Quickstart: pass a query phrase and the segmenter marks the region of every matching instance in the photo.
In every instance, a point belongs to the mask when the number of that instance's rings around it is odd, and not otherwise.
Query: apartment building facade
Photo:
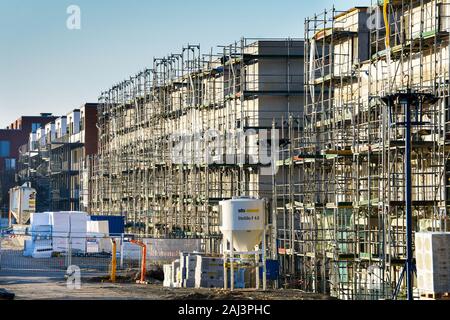
[[[446,1],[406,1],[375,1],[373,7],[359,7],[344,11],[327,10],[305,21],[305,106],[302,131],[291,136],[292,145],[286,150],[282,170],[285,174],[285,181],[276,185],[275,190],[278,205],[275,212],[280,246],[278,253],[286,283],[297,282],[303,290],[328,293],[341,299],[389,299],[398,297],[406,287],[404,274],[407,264],[411,263],[411,233],[418,231],[448,231],[449,163],[448,159],[449,123],[449,15],[450,3]]]
[[[86,159],[96,153],[98,140],[96,123],[97,119],[97,104],[87,103],[64,116],[58,118],[42,127],[38,128],[36,132],[30,134],[28,144],[21,147],[19,176],[22,181],[31,182],[32,187],[37,188],[37,211],[85,211],[83,196],[89,192],[89,186],[82,182],[85,175]]]
[[[24,116],[11,123],[6,129],[0,129],[0,211],[1,215],[7,215],[9,208],[9,194],[8,196],[9,189],[16,185],[16,175],[18,167],[19,155],[19,150],[22,145],[27,143],[29,135],[37,131],[39,127],[52,121],[56,118],[48,113],[43,113],[39,116]]]

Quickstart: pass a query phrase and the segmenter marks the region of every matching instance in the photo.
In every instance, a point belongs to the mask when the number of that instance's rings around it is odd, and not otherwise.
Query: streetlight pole
[[[405,121],[405,188],[406,186],[405,195],[405,204],[406,226],[406,247],[407,251],[406,268],[407,295],[407,299],[411,301],[414,300],[413,293],[413,252],[412,248],[413,242],[412,237],[413,233],[412,222],[412,167],[411,154],[412,150],[411,135],[411,98],[410,100],[411,93],[408,89],[408,94],[401,98],[400,103],[404,107]]]

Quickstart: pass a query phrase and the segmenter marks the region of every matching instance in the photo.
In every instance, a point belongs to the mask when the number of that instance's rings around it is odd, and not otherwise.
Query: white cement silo
[[[234,290],[234,274],[235,264],[240,262],[242,256],[243,257],[254,255],[255,259],[256,289],[260,288],[259,270],[261,266],[263,269],[263,290],[266,290],[266,258],[265,237],[266,219],[265,200],[249,198],[233,198],[233,199],[220,202],[220,230],[223,235],[222,247],[224,258],[224,288],[227,289],[228,278],[227,273],[229,267],[231,271],[230,276],[231,290]],[[262,264],[259,260],[262,255]]]
[[[233,244],[234,249],[241,252],[253,251],[257,245],[261,243],[265,225],[265,204],[264,200],[247,198],[235,198],[237,199],[228,200],[220,202],[221,212],[221,219],[220,230],[226,240]]]

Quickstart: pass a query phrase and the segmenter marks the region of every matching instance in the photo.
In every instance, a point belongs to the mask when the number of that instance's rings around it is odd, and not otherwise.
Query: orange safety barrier
[[[141,269],[141,279],[137,281],[136,282],[136,283],[143,284],[149,284],[145,281],[146,273],[146,253],[147,251],[146,246],[143,242],[135,240],[130,240],[131,243],[138,245],[142,248],[142,252]]]

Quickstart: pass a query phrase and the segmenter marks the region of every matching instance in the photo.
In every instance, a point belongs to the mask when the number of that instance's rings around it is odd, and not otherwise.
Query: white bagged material
[[[71,228],[70,213],[62,212],[53,212],[51,213],[50,214],[51,220],[51,224],[53,227],[53,235],[56,236],[67,237]]]
[[[174,285],[174,287],[181,287],[182,282],[181,284],[182,279],[181,279],[180,260],[178,259],[173,262],[172,263],[173,276],[172,281]]]
[[[53,246],[53,251],[63,253],[68,251],[69,244],[68,243],[68,238],[64,237],[57,236],[53,236],[52,240]]]
[[[42,213],[31,213],[30,218],[30,223],[32,232],[33,231],[35,226],[48,226],[52,224],[51,221],[51,217],[49,212],[46,212]]]
[[[88,239],[89,251],[88,252],[92,253],[96,252],[97,253],[101,253],[103,252],[108,253],[112,253],[112,245],[111,241],[109,237],[109,225],[108,221],[87,221],[87,235]],[[120,249],[120,241],[117,241],[116,246],[116,250],[119,251]]]
[[[443,293],[450,292],[450,233],[443,233],[421,232],[416,234],[415,242],[416,260],[418,287],[420,292],[427,293]]]
[[[205,257],[198,254],[197,259],[195,278],[195,288],[223,288],[224,282],[224,276],[223,259],[221,258]]]
[[[88,221],[86,222],[87,226],[87,230],[86,230],[88,234],[91,234],[101,238],[102,237],[110,236],[109,235],[109,226],[108,221]]]
[[[97,221],[87,221],[87,233],[90,234],[95,234],[99,232],[98,229],[98,225]]]
[[[168,288],[172,288],[173,286],[173,280],[172,282],[173,276],[172,265],[170,264],[165,264],[167,265],[163,265],[164,277],[163,286]]]
[[[195,286],[196,269],[197,263],[197,257],[203,254],[195,253],[182,253],[184,252],[180,253],[180,260],[182,280],[182,286],[186,288],[194,288]]]
[[[54,249],[57,252],[67,252],[69,248],[69,242],[68,238],[70,237],[72,251],[77,252],[86,253],[87,222],[89,217],[85,212],[51,212],[51,218],[53,230],[52,230]]]

